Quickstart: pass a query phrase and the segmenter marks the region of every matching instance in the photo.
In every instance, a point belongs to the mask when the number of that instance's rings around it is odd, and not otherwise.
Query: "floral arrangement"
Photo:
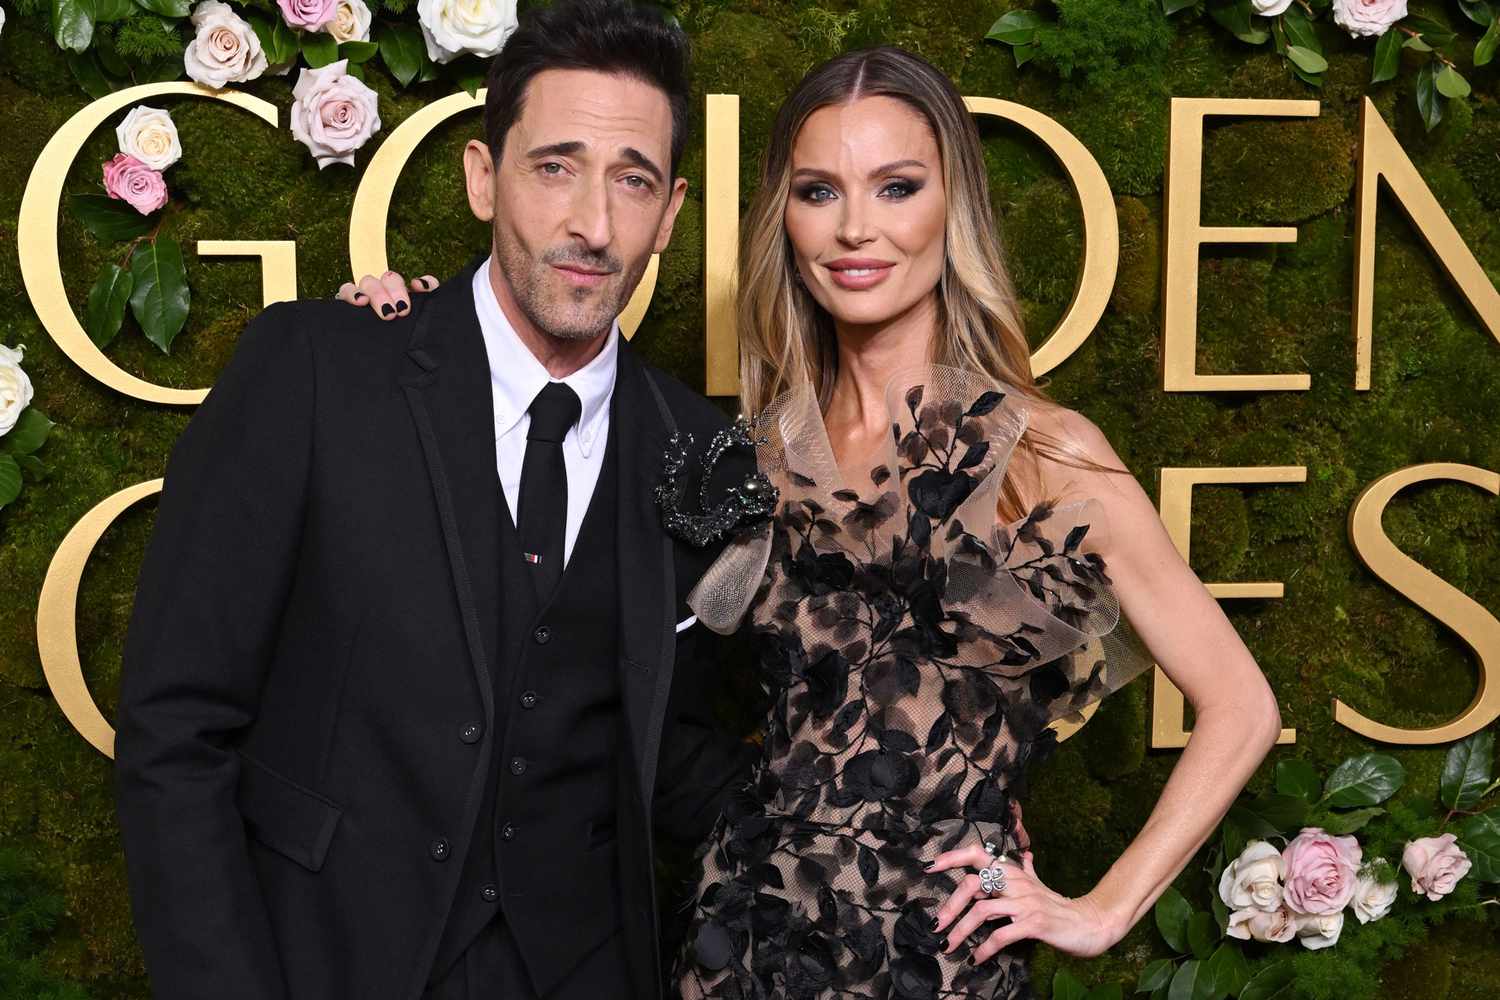
[[[1448,101],[1467,97],[1471,87],[1458,68],[1459,60],[1470,57],[1474,68],[1488,65],[1500,44],[1500,18],[1490,0],[1454,0],[1459,22],[1482,29],[1478,39],[1436,18],[1408,13],[1407,0],[1159,0],[1161,12],[1169,17],[1190,10],[1193,17],[1203,13],[1242,42],[1255,46],[1271,44],[1292,74],[1311,87],[1322,87],[1322,75],[1328,66],[1317,24],[1330,22],[1355,40],[1374,39],[1371,85],[1395,79],[1401,67],[1403,50],[1420,53],[1414,97],[1428,131],[1441,122]],[[1053,50],[1052,40],[1065,29],[1035,11],[1018,9],[1004,14],[991,27],[985,38],[1011,46],[1018,66]],[[1060,0],[1056,4],[1065,21],[1072,3]]]
[[[13,348],[0,344],[0,510],[20,496],[23,485],[23,471],[33,479],[44,479],[48,469],[34,454],[45,441],[54,424],[38,409],[31,405],[34,389],[29,377],[21,366],[24,354],[24,344]]]

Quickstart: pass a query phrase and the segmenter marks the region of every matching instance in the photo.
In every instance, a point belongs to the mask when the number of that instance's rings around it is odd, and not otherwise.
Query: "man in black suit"
[[[687,95],[684,36],[647,9],[585,0],[529,13],[490,69],[484,139],[463,151],[470,208],[492,224],[493,248],[391,322],[328,300],[276,303],[251,320],[229,364],[173,449],[127,639],[116,740],[116,793],[135,919],[156,996],[165,1000],[445,1000],[660,996],[653,834],[699,841],[754,752],[716,733],[700,690],[720,662],[716,636],[693,622],[684,598],[716,553],[680,542],[665,530],[652,493],[673,431],[705,441],[726,423],[715,406],[638,359],[615,322],[654,252],[666,248],[686,184],[675,172],[683,148]]]

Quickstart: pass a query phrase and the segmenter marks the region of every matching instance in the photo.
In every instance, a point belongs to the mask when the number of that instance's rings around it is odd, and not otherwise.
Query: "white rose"
[[[1269,17],[1280,15],[1290,6],[1292,0],[1251,0],[1252,6],[1257,14]]]
[[[1275,910],[1283,900],[1281,880],[1284,876],[1284,864],[1281,852],[1264,840],[1249,841],[1240,856],[1223,869],[1219,885],[1219,894],[1224,903],[1232,909],[1256,908],[1263,910]]]
[[[1353,36],[1363,36],[1380,35],[1393,25],[1407,16],[1407,0],[1333,0],[1333,21]]]
[[[1339,938],[1344,919],[1343,910],[1332,914],[1297,914],[1296,919],[1296,934],[1298,939],[1306,948],[1315,950],[1331,946],[1336,943]]]
[[[197,33],[184,52],[185,71],[190,78],[206,86],[221,88],[232,82],[243,82],[257,78],[267,69],[267,61],[258,37],[249,23],[239,17],[228,4],[215,0],[204,0],[194,8],[191,19]]]
[[[508,36],[517,27],[516,0],[418,0],[418,15],[429,58],[438,63],[446,63],[467,52],[486,57],[492,56],[499,52]]]
[[[1380,883],[1370,875],[1361,875],[1356,881],[1355,890],[1351,905],[1360,923],[1367,923],[1385,916],[1392,906],[1397,895],[1398,883],[1394,881],[1387,883]]]
[[[119,151],[134,157],[154,170],[162,171],[180,159],[182,152],[178,133],[175,124],[166,110],[139,105],[132,109],[116,130]]]
[[[339,0],[334,18],[323,26],[323,30],[340,43],[351,41],[370,41],[372,14],[364,0]]]
[[[1253,907],[1234,911],[1230,915],[1226,930],[1228,936],[1244,940],[1281,943],[1289,942],[1296,936],[1298,916],[1283,904],[1272,910],[1264,910]]]
[[[291,130],[295,138],[304,143],[316,158],[320,170],[333,162],[354,165],[354,154],[381,126],[376,92],[361,81],[347,73],[348,59],[341,59],[317,69],[303,68],[293,89],[293,104],[291,110]]]
[[[20,366],[24,351],[24,344],[12,349],[0,344],[0,437],[8,433],[15,425],[21,413],[33,399],[33,389],[30,379]]]
[[[0,7],[0,32],[3,32],[3,29],[5,21],[5,12],[3,7]]]

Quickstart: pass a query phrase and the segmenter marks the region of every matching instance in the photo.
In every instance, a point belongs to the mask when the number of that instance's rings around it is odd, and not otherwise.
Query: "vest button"
[[[513,824],[506,822],[503,826],[500,832],[501,838],[506,841],[510,841],[515,838],[516,830]]]
[[[520,757],[514,757],[510,762],[509,768],[512,774],[518,776],[525,773],[527,765],[526,761]]]
[[[462,742],[466,744],[471,744],[475,743],[480,739],[482,732],[482,726],[476,722],[470,722],[463,725],[459,732],[459,737]]]
[[[536,692],[528,690],[524,692],[520,697],[520,704],[525,709],[532,709],[537,705],[539,698]]]
[[[550,627],[543,625],[535,629],[533,635],[534,639],[537,644],[545,644],[549,642],[551,636]]]
[[[447,859],[449,855],[449,844],[447,840],[443,838],[437,838],[431,842],[429,849],[430,854],[433,859],[439,861],[443,861]]]
[[[480,892],[482,899],[486,902],[495,902],[498,897],[498,890],[496,886],[492,884],[486,884],[481,888]]]

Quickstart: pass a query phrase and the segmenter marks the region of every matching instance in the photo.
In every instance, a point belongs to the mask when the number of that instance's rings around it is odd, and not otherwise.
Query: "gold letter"
[[[275,105],[237,90],[218,91],[192,83],[156,83],[121,90],[90,103],[68,120],[50,139],[38,157],[29,178],[19,211],[17,241],[23,282],[37,316],[62,351],[87,374],[116,391],[145,401],[178,405],[197,405],[209,390],[168,388],[137,378],[115,365],[89,338],[69,305],[61,274],[57,237],[57,223],[63,184],[74,157],[93,131],[117,110],[152,97],[179,94],[209,98],[244,108],[276,128],[279,120]]]
[[[131,505],[162,490],[163,479],[156,479],[118,491],[87,512],[66,535],[50,563],[38,603],[37,626],[38,649],[46,680],[66,718],[89,743],[106,756],[113,757],[114,730],[102,715],[86,685],[78,652],[76,629],[76,604],[80,582],[87,560],[104,531]]]
[[[1199,214],[1202,178],[1203,119],[1209,115],[1291,116],[1316,117],[1320,111],[1317,100],[1175,98],[1171,99],[1170,137],[1164,198],[1166,236],[1163,261],[1163,390],[1173,391],[1305,390],[1311,386],[1309,374],[1198,374],[1196,369],[1197,262],[1201,243],[1296,242],[1295,227],[1202,227]]]
[[[706,96],[704,225],[705,235],[704,279],[705,284],[706,392],[707,396],[735,396],[739,391],[736,312],[737,264],[739,233],[739,97],[731,94],[710,94]]]
[[[1367,95],[1361,107],[1361,138],[1356,197],[1355,300],[1351,319],[1356,349],[1355,389],[1370,390],[1374,283],[1375,219],[1379,178],[1384,177],[1401,208],[1490,333],[1500,341],[1500,294],[1490,281]]]
[[[1189,559],[1192,489],[1197,484],[1266,483],[1306,482],[1306,468],[1301,466],[1262,467],[1162,468],[1159,475],[1161,517],[1174,544],[1185,561]],[[1185,729],[1184,697],[1158,665],[1153,678],[1152,748],[1186,747],[1189,734]],[[1204,586],[1215,599],[1245,598],[1281,598],[1285,594],[1281,582],[1247,582],[1243,583],[1209,583]],[[1295,729],[1283,728],[1277,740],[1279,744],[1295,743]]]
[[[381,275],[388,269],[386,234],[390,204],[397,181],[411,154],[433,128],[462,111],[483,108],[487,90],[481,87],[473,97],[460,92],[430,103],[411,115],[390,133],[370,161],[356,191],[351,210],[349,233],[349,253],[353,281],[366,274]],[[619,318],[622,333],[628,339],[633,337],[650,303],[659,270],[659,254],[653,254],[639,285]]]
[[[1377,479],[1360,494],[1350,511],[1347,529],[1356,552],[1372,573],[1457,633],[1479,658],[1479,682],[1471,703],[1452,721],[1423,729],[1403,729],[1374,722],[1336,698],[1332,701],[1335,721],[1369,738],[1397,744],[1440,744],[1465,738],[1500,718],[1500,686],[1488,685],[1488,673],[1500,663],[1500,623],[1486,609],[1399,550],[1382,531],[1381,515],[1394,494],[1408,485],[1435,480],[1454,480],[1478,486],[1493,494],[1500,494],[1500,475],[1476,467],[1454,463],[1432,463],[1407,467]]]

